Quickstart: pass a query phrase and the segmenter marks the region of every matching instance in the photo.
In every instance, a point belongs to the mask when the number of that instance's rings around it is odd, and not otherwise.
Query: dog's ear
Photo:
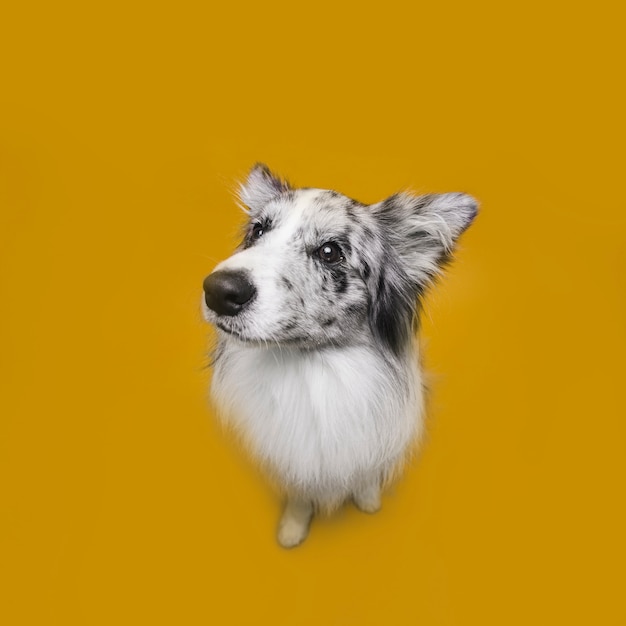
[[[467,229],[477,215],[478,203],[472,196],[462,193],[433,194],[416,196],[406,193],[397,194],[374,206],[375,213],[385,226],[391,240],[391,244],[399,258],[401,264],[411,281],[419,290],[424,289],[441,270],[442,266],[450,259],[459,236]]]
[[[395,351],[399,351],[411,332],[412,324],[415,320],[420,297],[451,256],[458,237],[471,224],[477,213],[477,203],[471,196],[461,193],[435,194],[419,196],[401,192],[371,207],[373,215],[380,221],[384,240],[379,243],[385,247],[385,261],[377,275],[370,278],[371,291],[370,322],[372,329],[381,340]]]
[[[257,163],[251,170],[245,182],[240,185],[239,192],[239,198],[244,205],[253,211],[261,208],[271,200],[282,193],[291,189],[287,181],[273,174],[267,166],[261,163]]]

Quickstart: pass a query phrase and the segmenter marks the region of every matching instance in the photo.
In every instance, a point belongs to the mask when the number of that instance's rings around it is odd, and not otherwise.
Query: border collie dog
[[[381,490],[399,470],[422,430],[424,394],[416,330],[420,298],[452,254],[456,240],[477,215],[477,201],[463,193],[422,195],[396,194],[377,204],[365,205],[332,190],[293,187],[261,164],[255,166],[239,189],[239,197],[249,218],[242,244],[232,256],[219,264],[204,281],[203,315],[216,326],[218,338],[213,357],[212,397],[223,420],[241,435],[250,450],[286,495],[286,504],[278,529],[278,542],[284,547],[293,547],[305,540],[314,511],[330,512],[350,497],[363,512],[378,511]]]

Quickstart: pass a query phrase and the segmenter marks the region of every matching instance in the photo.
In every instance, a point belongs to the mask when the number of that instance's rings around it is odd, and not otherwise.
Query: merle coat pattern
[[[379,509],[381,488],[395,474],[422,431],[423,388],[416,331],[421,296],[451,255],[457,238],[470,225],[478,209],[474,199],[463,193],[423,195],[397,194],[375,205],[364,205],[334,191],[306,188],[295,189],[263,165],[256,165],[240,189],[240,199],[249,217],[243,242],[233,256],[218,265],[204,282],[203,314],[218,328],[218,341],[214,355],[212,395],[223,419],[242,435],[249,448],[287,495],[287,505],[279,526],[278,539],[285,548],[299,544],[306,536],[314,510],[331,510],[351,496],[360,509],[371,512]]]

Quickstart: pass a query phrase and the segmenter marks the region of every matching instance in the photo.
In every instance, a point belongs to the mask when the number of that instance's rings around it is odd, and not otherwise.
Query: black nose
[[[206,305],[219,315],[233,316],[241,312],[251,301],[256,293],[256,289],[247,278],[245,273],[241,271],[234,271],[223,270],[214,272],[205,278],[203,284]]]

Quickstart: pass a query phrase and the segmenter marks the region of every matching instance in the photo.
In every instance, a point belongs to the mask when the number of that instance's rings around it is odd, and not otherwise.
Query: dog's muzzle
[[[218,315],[233,316],[243,311],[251,302],[256,294],[256,288],[250,282],[243,271],[235,271],[221,270],[212,273],[204,279],[203,285],[206,305]]]

